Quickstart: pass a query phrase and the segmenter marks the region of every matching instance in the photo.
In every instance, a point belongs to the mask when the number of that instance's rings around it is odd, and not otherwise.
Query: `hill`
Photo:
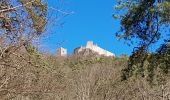
[[[16,52],[15,55],[11,56],[7,59],[5,59],[8,63],[1,64],[1,72],[0,76],[1,78],[0,82],[4,84],[0,88],[0,94],[1,100],[10,100],[11,97],[14,100],[148,100],[149,97],[152,100],[160,100],[162,97],[162,93],[166,94],[170,91],[167,83],[166,86],[168,86],[164,88],[157,86],[151,87],[144,78],[139,79],[133,78],[126,81],[121,81],[121,71],[127,64],[128,57],[115,57],[117,58],[109,57],[86,57],[74,56],[66,58],[58,57],[53,56],[48,54],[41,54],[37,52],[34,48],[28,48],[29,53],[21,54]],[[163,100],[168,100],[167,98]]]

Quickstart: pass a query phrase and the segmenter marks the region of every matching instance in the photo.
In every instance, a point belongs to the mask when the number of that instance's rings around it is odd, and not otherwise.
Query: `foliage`
[[[167,61],[169,58],[169,47],[165,47],[162,50],[162,45],[159,50],[157,52],[153,53],[149,53],[149,49],[148,49],[150,46],[158,41],[164,36],[163,39],[168,40],[169,40],[168,34],[169,36],[170,18],[170,1],[168,0],[118,0],[118,5],[115,6],[116,10],[122,13],[117,15],[113,15],[114,17],[119,18],[119,19],[121,23],[121,27],[120,32],[117,33],[117,36],[126,40],[130,40],[133,44],[134,40],[138,45],[134,50],[132,55],[130,56],[129,61],[128,67],[124,69],[123,72],[122,79],[126,79],[134,75],[136,76],[149,77],[150,77],[149,80],[158,74],[168,75],[169,71],[169,62]],[[164,43],[164,47],[167,44],[168,43]]]
[[[76,59],[72,57],[69,59],[65,60],[63,64],[70,67],[72,70],[79,70],[83,69],[87,66],[98,64],[106,64],[107,66],[107,64],[115,61],[117,59],[110,57],[111,58],[103,57],[92,57],[88,58],[90,57],[86,58],[87,57],[84,58],[82,57],[78,59]],[[125,59],[124,61],[126,61]]]

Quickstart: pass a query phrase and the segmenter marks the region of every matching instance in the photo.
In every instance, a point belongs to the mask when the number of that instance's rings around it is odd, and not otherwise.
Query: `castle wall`
[[[96,45],[94,45],[92,41],[88,41],[86,45],[86,47],[82,47],[82,46],[76,49],[77,52],[79,53],[84,50],[87,49],[89,49],[99,54],[99,55],[108,56],[114,56],[115,58],[115,54],[112,53]],[[62,48],[59,48],[57,52],[57,56],[59,56],[66,57],[67,55],[67,49],[65,49],[61,47]]]
[[[109,56],[116,56],[114,54],[104,49],[99,47],[100,46],[94,45],[92,41],[88,41],[86,47],[87,48],[88,48],[100,54],[100,55]]]
[[[83,51],[83,50],[86,48],[81,46],[78,51],[79,52]]]

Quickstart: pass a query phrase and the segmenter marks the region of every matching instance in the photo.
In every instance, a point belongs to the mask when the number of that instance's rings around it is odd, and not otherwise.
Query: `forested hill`
[[[3,77],[5,75],[9,78],[5,84],[5,79],[1,79],[1,82],[4,82],[4,85],[0,88],[1,90],[0,94],[1,100],[10,100],[11,97],[14,100],[73,100],[143,100],[144,97],[146,100],[149,98],[153,100],[160,100],[162,97],[162,92],[168,93],[169,89],[168,85],[164,88],[156,85],[152,87],[144,78],[131,78],[128,80],[122,81],[121,78],[122,73],[121,70],[127,66],[127,61],[129,58],[125,56],[113,58],[105,57],[86,57],[74,56],[66,58],[62,58],[47,54],[42,54],[38,53],[35,49],[30,47],[31,48],[27,48],[28,53],[20,54],[22,53],[17,52],[12,56],[5,61],[8,61],[8,65],[1,65],[1,72],[0,77]]]

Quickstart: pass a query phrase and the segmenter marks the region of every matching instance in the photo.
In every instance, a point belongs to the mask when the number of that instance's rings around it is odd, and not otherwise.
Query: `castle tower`
[[[88,41],[86,45],[86,48],[92,48],[94,46],[93,41]]]
[[[66,57],[67,55],[67,49],[64,48],[62,47],[58,49],[57,52],[57,56],[62,57]]]

